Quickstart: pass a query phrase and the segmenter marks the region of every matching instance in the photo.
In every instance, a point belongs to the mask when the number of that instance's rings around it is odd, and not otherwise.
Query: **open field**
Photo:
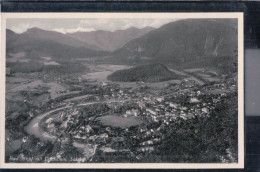
[[[64,100],[64,102],[76,101],[79,100],[90,97],[92,95],[82,95],[84,96],[79,96],[71,98]]]
[[[108,116],[104,116],[97,118],[98,121],[99,119],[101,123],[106,126],[118,127],[123,128],[127,128],[132,126],[141,125],[143,123],[145,123],[146,122],[139,117],[123,117],[115,115],[106,115]]]
[[[206,82],[217,82],[221,81],[220,77],[217,72],[216,69],[204,68],[194,68],[190,69],[185,69],[184,71],[191,75],[192,75],[193,78],[195,78],[195,80],[201,79],[202,83],[205,81]]]
[[[213,90],[209,90],[204,92],[211,94],[218,94],[227,93],[230,91],[226,90],[219,89],[215,89]]]
[[[127,69],[131,67],[132,66],[118,65],[113,65],[105,64],[97,65],[89,64],[85,64],[86,66],[91,72],[87,74],[83,75],[82,76],[83,79],[85,79],[96,82],[107,82],[107,76],[118,70]]]
[[[43,59],[42,63],[43,61],[44,65],[61,65],[58,63],[54,60],[53,61],[51,57],[40,57]]]
[[[25,52],[17,52],[19,53],[11,54],[10,53],[10,58],[7,58],[6,60],[7,62],[11,62],[11,63],[19,61],[20,62],[25,62],[29,60],[25,59],[24,60]]]
[[[30,90],[35,89],[40,86],[44,84],[43,83],[41,80],[35,80],[37,81],[29,82],[31,83],[21,85],[19,84],[20,85],[16,87],[8,90],[7,88],[8,93],[9,92],[16,92]]]
[[[32,81],[28,79],[28,80],[24,78],[11,77],[7,77],[7,81],[6,88],[8,95],[7,93],[7,98],[10,97],[11,94],[17,93],[17,94],[22,91],[26,91],[30,92],[37,91],[41,92],[41,91],[45,90],[49,92],[52,99],[58,98],[58,97],[66,95],[78,93],[78,91],[66,92],[65,91],[67,90],[67,86],[64,84],[62,85],[55,82],[50,82],[46,83],[41,80],[36,80]]]
[[[82,78],[92,82],[100,83],[101,82],[112,82],[120,85],[120,87],[125,88],[137,88],[138,86],[136,82],[124,82],[110,81],[107,79],[108,75],[109,75],[118,70],[127,69],[131,68],[133,66],[120,65],[100,64],[96,65],[87,63],[89,64],[85,64],[86,66],[91,72],[87,74],[81,76]],[[181,82],[181,80],[170,80],[168,81],[156,82],[148,83],[150,82],[140,84],[140,85],[145,87],[146,86],[153,88],[163,88],[169,85],[170,84],[177,84]],[[168,69],[179,75],[185,76],[189,76],[186,73],[178,71],[173,69]]]

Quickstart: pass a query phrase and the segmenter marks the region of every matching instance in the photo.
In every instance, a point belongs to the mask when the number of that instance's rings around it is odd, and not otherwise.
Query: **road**
[[[121,103],[122,103],[134,100],[138,100],[136,99],[127,99],[123,100],[113,100],[101,101],[89,102],[76,105],[79,106],[83,106],[95,104],[100,103],[118,103],[116,102]]]

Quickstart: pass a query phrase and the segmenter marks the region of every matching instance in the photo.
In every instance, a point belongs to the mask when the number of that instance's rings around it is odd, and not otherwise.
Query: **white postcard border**
[[[2,95],[0,99],[0,164],[0,168],[38,168],[36,169],[45,168],[76,168],[80,169],[84,168],[101,169],[112,169],[116,168],[121,169],[194,169],[192,168],[201,169],[209,169],[244,168],[244,17],[242,12],[218,13],[102,13],[97,12],[93,13],[1,13],[1,44],[0,83],[0,95]],[[51,164],[43,163],[5,163],[5,92],[5,66],[6,62],[5,58],[6,44],[6,20],[10,18],[159,18],[172,18],[238,18],[238,163],[189,163],[81,163],[49,163]]]

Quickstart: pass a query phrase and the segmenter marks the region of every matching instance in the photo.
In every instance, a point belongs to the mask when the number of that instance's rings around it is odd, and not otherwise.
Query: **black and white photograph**
[[[1,105],[1,147],[3,159],[6,166],[14,164],[23,166],[27,164],[52,165],[81,165],[86,168],[88,165],[109,164],[115,165],[124,163],[139,168],[142,164],[147,168],[164,164],[172,165],[170,168],[180,165],[185,168],[189,164],[199,168],[205,165],[230,168],[243,167],[244,160],[244,133],[243,62],[243,13],[188,13],[184,14],[172,13],[124,13],[96,14],[63,14],[47,15],[13,14],[4,16],[2,30],[4,51],[1,59],[4,63],[1,88],[5,91]]]

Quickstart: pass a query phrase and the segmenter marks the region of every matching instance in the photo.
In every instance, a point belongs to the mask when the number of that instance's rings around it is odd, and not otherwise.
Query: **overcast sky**
[[[147,26],[151,26],[157,28],[169,22],[178,20],[180,20],[175,18],[157,19],[146,18],[140,19],[117,19],[113,18],[115,19],[8,19],[7,22],[7,29],[10,29],[17,33],[21,33],[26,31],[29,28],[37,27],[46,30],[58,31],[64,33],[70,33],[80,31],[87,31],[104,30],[108,31],[123,30],[128,28],[131,27],[143,28]]]

